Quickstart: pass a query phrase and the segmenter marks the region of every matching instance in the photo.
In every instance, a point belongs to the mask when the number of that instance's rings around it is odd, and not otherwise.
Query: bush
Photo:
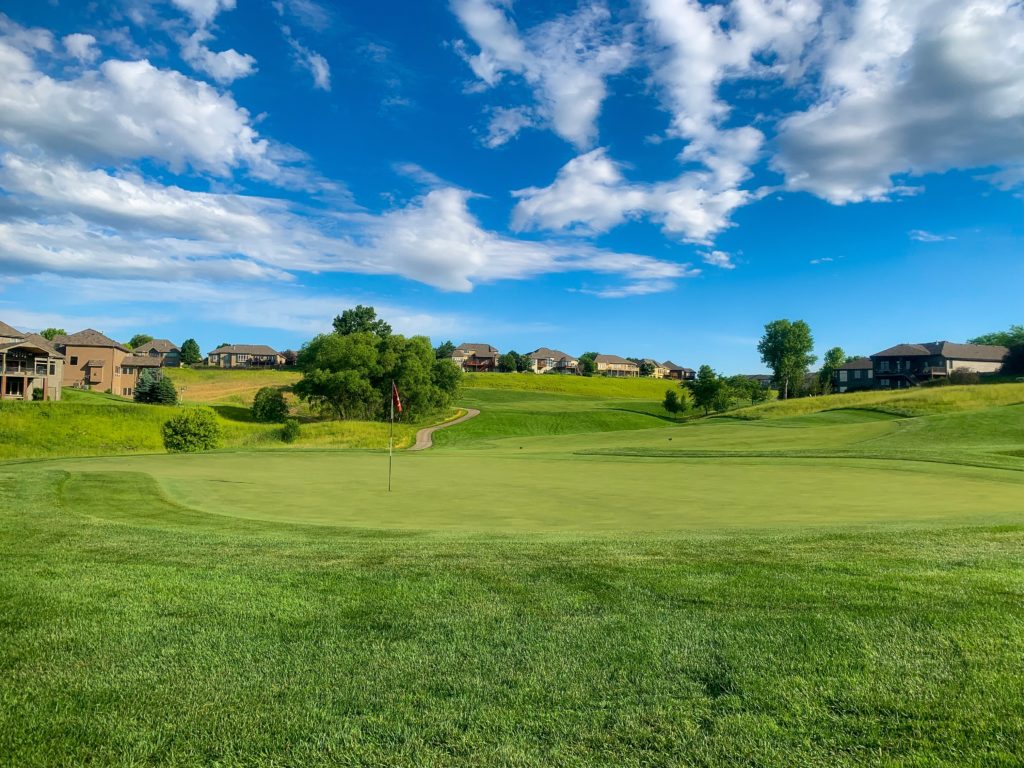
[[[978,373],[966,368],[957,368],[950,373],[948,377],[949,383],[953,385],[971,385],[980,383],[980,378]]]
[[[296,419],[290,418],[285,420],[284,424],[281,431],[281,438],[284,443],[293,443],[299,438],[301,430],[299,423]]]
[[[221,428],[214,413],[206,409],[189,409],[173,417],[165,423],[162,428],[164,447],[170,452],[198,452],[216,448],[221,438]]]
[[[252,407],[252,415],[256,421],[265,422],[279,422],[284,421],[288,413],[288,407],[283,395],[279,389],[272,387],[263,387],[256,393]]]
[[[44,400],[44,390],[38,387],[34,387],[32,391],[32,401],[40,401]]]
[[[1024,342],[1010,346],[1008,354],[1004,361],[1001,371],[1002,375],[1024,375]]]

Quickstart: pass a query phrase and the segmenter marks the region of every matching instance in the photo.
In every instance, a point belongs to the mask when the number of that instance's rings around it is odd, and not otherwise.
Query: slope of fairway
[[[584,535],[430,535],[293,525],[190,512],[146,476],[160,464],[185,468],[195,483],[205,459],[217,462],[228,456],[92,459],[82,474],[23,467],[0,472],[0,752],[6,765],[340,766],[1017,766],[1024,741],[1024,528],[992,525],[977,510],[951,527],[596,537]],[[269,498],[267,506],[305,503],[300,481],[319,482],[332,472],[358,481],[371,467],[334,452],[335,467],[287,454],[288,468],[272,469],[277,453],[247,467],[224,467],[213,481],[246,481],[221,498],[270,494],[289,473],[292,502],[285,493]],[[474,484],[453,489],[448,483],[403,496],[405,520],[416,517],[417,502],[441,494],[480,517],[501,496],[459,451],[406,457],[412,463],[441,466]],[[883,472],[837,488],[846,497],[873,495],[875,515],[885,507],[896,520],[942,502],[939,490],[880,505],[877,492]],[[564,515],[588,505],[620,515],[600,496],[623,476],[599,473],[589,496],[564,498]],[[719,489],[733,493],[745,481],[768,499],[788,488],[760,474]],[[556,476],[540,476],[518,491],[526,514]],[[833,478],[820,477],[815,508],[824,517],[835,499]],[[978,497],[977,507],[1006,511],[1017,497]],[[699,503],[732,514],[732,499],[712,495]],[[632,510],[651,503],[638,482]],[[918,476],[900,471],[885,492]],[[949,477],[943,490],[978,479]],[[343,505],[348,491],[341,482],[335,500]]]

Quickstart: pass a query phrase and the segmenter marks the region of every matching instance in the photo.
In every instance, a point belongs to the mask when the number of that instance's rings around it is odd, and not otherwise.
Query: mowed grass
[[[471,387],[462,404],[483,409],[479,418],[441,432],[431,451],[395,455],[393,492],[386,491],[387,455],[380,451],[238,450],[191,456],[140,455],[0,465],[0,753],[11,765],[432,766],[1017,766],[1024,736],[1024,406],[1000,402],[976,409],[932,407],[929,415],[910,418],[862,408],[822,410],[769,419],[672,421],[649,400],[612,393],[546,392]]]

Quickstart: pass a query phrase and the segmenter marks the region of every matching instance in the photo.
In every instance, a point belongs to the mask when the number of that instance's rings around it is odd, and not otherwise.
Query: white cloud
[[[41,28],[26,28],[15,22],[4,14],[0,12],[0,37],[10,46],[30,55],[38,50],[52,52],[54,48],[53,34],[49,31]]]
[[[286,40],[292,48],[294,58],[297,64],[308,71],[313,76],[314,88],[330,92],[331,88],[331,76],[329,64],[322,55],[306,47],[293,37],[288,26],[283,26],[282,31]]]
[[[821,257],[810,260],[810,264],[815,265],[834,262],[834,259],[830,257]]]
[[[247,110],[238,106],[231,96],[173,70],[160,70],[147,61],[105,61],[97,68],[70,79],[56,79],[39,71],[31,58],[0,39],[0,142],[19,147],[35,146],[53,154],[70,154],[87,161],[118,161],[148,158],[160,161],[178,173],[188,168],[229,177],[236,168],[243,168],[257,178],[288,186],[314,186],[311,174],[295,164],[304,158],[301,154],[260,137]]]
[[[1013,166],[1024,163],[1024,6],[1014,0],[927,0],[912,3],[901,0],[864,0],[852,11],[848,33],[830,48],[822,73],[823,89],[815,105],[782,121],[778,139],[780,151],[772,164],[785,175],[789,189],[805,190],[836,204],[889,198],[907,191],[896,178],[957,169]]]
[[[599,4],[585,6],[572,15],[560,16],[540,24],[522,35],[506,13],[509,3],[502,0],[452,0],[452,10],[479,49],[479,54],[467,55],[464,45],[456,46],[484,87],[495,87],[506,74],[521,76],[532,88],[538,103],[537,112],[557,134],[581,148],[591,147],[597,137],[596,121],[607,94],[606,79],[625,70],[632,62],[633,48],[629,38],[630,28],[613,25],[607,8]]]
[[[729,270],[735,269],[736,265],[732,260],[732,256],[724,251],[714,250],[702,254],[702,259],[704,263],[724,269]]]
[[[199,27],[204,27],[210,24],[221,11],[228,11],[235,8],[236,0],[171,0],[172,4],[192,17],[195,24]]]
[[[941,235],[918,229],[910,231],[908,234],[910,238],[917,241],[930,243],[948,241],[957,239],[953,236],[947,235]]]
[[[217,52],[212,51],[204,44],[214,37],[208,32],[200,28],[183,41],[181,50],[182,58],[197,70],[206,73],[220,84],[229,84],[237,79],[251,75],[256,71],[256,59],[251,55],[239,53],[233,49]]]
[[[487,147],[494,148],[501,146],[515,138],[521,130],[534,125],[535,119],[531,109],[524,107],[518,107],[510,108],[498,107],[492,110],[488,128],[488,135],[484,142]]]
[[[100,53],[96,46],[96,39],[93,35],[81,33],[73,33],[62,38],[62,42],[67,52],[76,59],[85,63],[90,63],[94,61],[99,57]]]
[[[719,232],[728,226],[731,212],[748,201],[752,195],[727,183],[733,179],[710,171],[691,171],[669,182],[643,183],[626,181],[618,165],[608,157],[605,149],[599,148],[568,162],[559,172],[554,182],[547,187],[522,189],[513,193],[519,200],[513,214],[513,227],[517,230],[581,228],[585,231],[597,233],[609,230],[631,218],[646,216],[658,223],[667,234],[692,242],[707,243]]]
[[[286,12],[291,14],[304,26],[316,31],[322,31],[331,25],[332,19],[330,11],[312,0],[275,0],[272,4],[279,15],[284,16]]]

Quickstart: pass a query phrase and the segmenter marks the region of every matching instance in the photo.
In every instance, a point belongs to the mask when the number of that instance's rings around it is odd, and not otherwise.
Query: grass
[[[281,388],[290,386],[299,380],[300,374],[296,371],[201,368],[163,369],[179,389],[181,400],[187,403],[220,403],[250,406],[256,393],[260,388],[268,386]]]
[[[644,378],[587,377],[551,374],[540,375],[536,374],[471,373],[464,376],[464,387],[468,390],[482,389],[521,392],[539,392],[618,400],[635,399],[662,401],[666,390],[679,387],[679,382]]]
[[[1012,405],[1014,395],[938,389],[911,404],[922,416],[894,415],[885,402],[771,413],[762,419],[667,420],[653,402],[618,389],[551,392],[473,385],[460,404],[483,408],[482,416],[438,433],[431,451],[394,456],[394,492],[385,491],[387,458],[381,451],[235,450],[192,456],[133,455],[0,465],[0,754],[11,765],[432,766],[1016,766],[1024,740],[1024,517],[1024,405]],[[134,412],[120,404],[68,404],[76,407]]]

